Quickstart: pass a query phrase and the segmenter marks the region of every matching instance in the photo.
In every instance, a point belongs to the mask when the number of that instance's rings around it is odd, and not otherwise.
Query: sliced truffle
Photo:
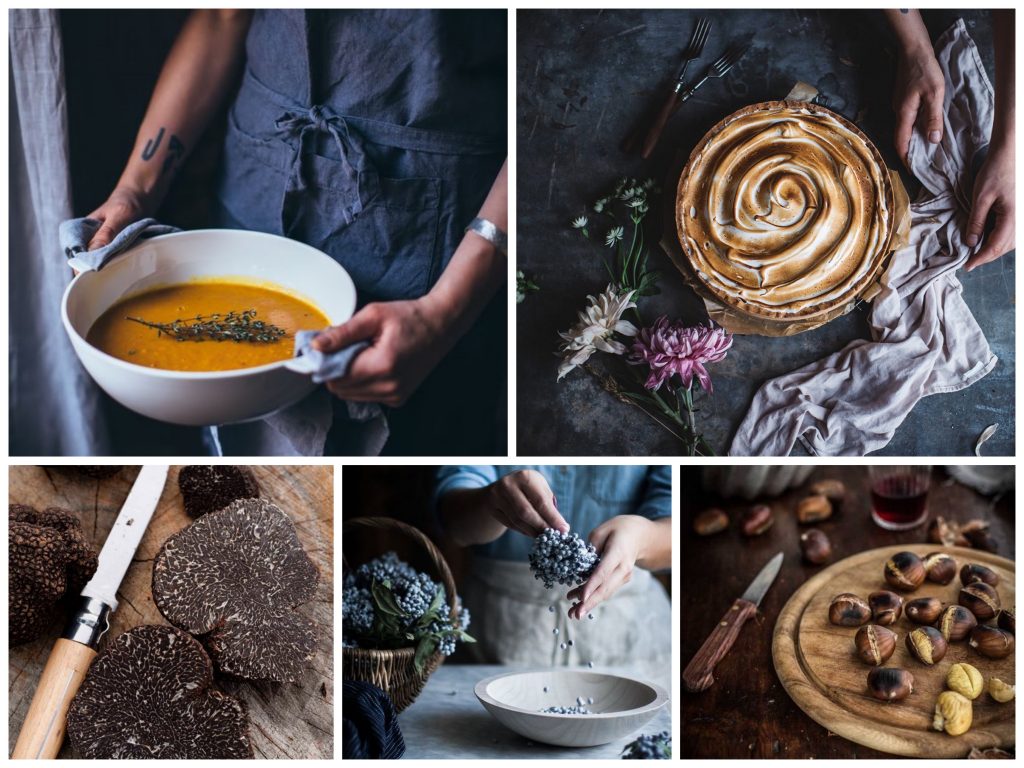
[[[200,644],[186,633],[167,625],[141,625],[121,634],[95,658],[66,715],[67,735],[74,749],[86,759],[228,759],[251,758],[253,754],[248,735],[248,717],[244,703],[212,688],[212,663]]]
[[[194,518],[222,509],[238,499],[256,498],[260,496],[259,485],[252,471],[246,467],[232,466],[190,465],[181,469],[178,478],[179,488],[181,492],[186,513]]]
[[[202,638],[220,671],[247,679],[289,682],[298,680],[315,652],[316,638],[313,623],[293,610],[313,598],[318,582],[318,572],[302,548],[291,520],[275,505],[263,499],[244,499],[204,516],[167,539],[154,562],[153,595],[158,608],[171,623]]]
[[[65,595],[77,593],[95,572],[98,559],[85,537],[79,520],[70,512],[54,507],[40,512],[29,506],[12,503],[9,507],[9,640],[12,645],[28,642],[41,636],[55,617],[58,603]]]

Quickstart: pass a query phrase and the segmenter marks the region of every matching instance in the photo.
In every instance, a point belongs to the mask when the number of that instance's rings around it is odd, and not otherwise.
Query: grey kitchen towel
[[[312,347],[312,342],[320,333],[316,331],[298,331],[295,337],[295,357],[286,364],[289,369],[297,372],[311,374],[314,382],[323,383],[346,375],[351,364],[357,355],[371,345],[367,342],[358,342],[334,353],[326,354]],[[349,418],[354,421],[363,422],[382,420],[386,440],[387,426],[386,418],[380,405],[375,403],[358,403],[346,401]]]
[[[958,391],[983,378],[998,362],[964,299],[956,272],[973,252],[964,241],[964,226],[971,206],[972,174],[977,156],[987,148],[993,122],[994,92],[963,22],[959,20],[936,41],[936,55],[946,80],[944,135],[939,145],[922,140],[917,131],[912,136],[908,158],[910,170],[924,187],[911,207],[910,245],[894,253],[868,317],[872,339],[853,341],[834,355],[762,384],[733,440],[729,455],[788,455],[799,439],[813,455],[858,456],[883,448],[919,400],[931,394]]]
[[[62,221],[59,226],[59,241],[62,249],[69,259],[69,265],[78,272],[100,270],[114,257],[133,246],[138,240],[180,231],[177,227],[161,224],[154,218],[145,218],[128,225],[106,246],[91,251],[87,251],[88,244],[103,224],[98,220],[86,217]]]

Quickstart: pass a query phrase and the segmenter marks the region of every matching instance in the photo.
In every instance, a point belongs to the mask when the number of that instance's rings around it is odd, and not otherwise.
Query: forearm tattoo
[[[172,171],[182,160],[187,149],[184,144],[176,135],[170,134],[165,157],[162,163],[161,172],[164,176]],[[146,144],[141,153],[142,160],[147,162],[151,160],[157,155],[165,133],[165,128],[161,127],[155,137],[147,140]]]

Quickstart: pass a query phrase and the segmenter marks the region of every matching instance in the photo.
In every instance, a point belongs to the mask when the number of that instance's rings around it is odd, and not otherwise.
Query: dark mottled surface
[[[518,455],[673,455],[679,444],[640,412],[609,397],[585,373],[575,372],[560,384],[555,384],[557,332],[570,326],[587,293],[599,292],[606,283],[599,246],[585,241],[567,224],[621,175],[651,176],[673,188],[687,152],[718,119],[746,104],[784,96],[797,79],[814,84],[832,99],[831,106],[856,122],[875,142],[891,167],[901,167],[892,146],[893,119],[890,104],[895,50],[879,11],[715,11],[705,55],[687,71],[694,75],[738,37],[755,32],[752,49],[724,80],[709,81],[672,120],[655,154],[647,161],[621,153],[618,145],[640,115],[662,96],[665,78],[674,70],[700,11],[519,11],[518,16],[518,262],[542,287],[517,309]],[[920,402],[882,453],[894,455],[959,455],[972,453],[976,438],[989,423],[1001,424],[984,453],[1010,455],[1014,444],[1014,259],[1012,255],[962,277],[965,296],[1001,362],[983,381],[959,393],[933,396]],[[739,336],[728,359],[714,367],[715,397],[703,402],[700,425],[717,451],[724,452],[759,383],[818,359],[867,333],[864,307],[817,330],[784,340]],[[702,305],[657,248],[651,262],[663,271],[662,294],[646,301],[644,312],[650,319],[664,312],[694,323],[705,318]],[[994,73],[988,12],[932,11],[924,15],[934,38],[960,16],[977,42],[990,79]],[[911,179],[904,177],[912,197],[916,190]]]

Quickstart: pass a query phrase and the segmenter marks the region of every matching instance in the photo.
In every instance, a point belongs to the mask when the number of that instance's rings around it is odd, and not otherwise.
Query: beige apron
[[[566,614],[572,603],[564,598],[569,587],[561,586],[548,590],[531,573],[527,563],[493,559],[474,556],[469,575],[463,587],[463,601],[473,617],[468,631],[478,642],[467,646],[480,663],[534,666],[580,666],[592,661],[595,666],[628,665],[640,662],[671,665],[671,605],[664,588],[648,571],[635,567],[631,581],[620,588],[613,597],[593,609],[594,620],[570,620]],[[574,644],[562,651],[559,643],[570,641]]]

